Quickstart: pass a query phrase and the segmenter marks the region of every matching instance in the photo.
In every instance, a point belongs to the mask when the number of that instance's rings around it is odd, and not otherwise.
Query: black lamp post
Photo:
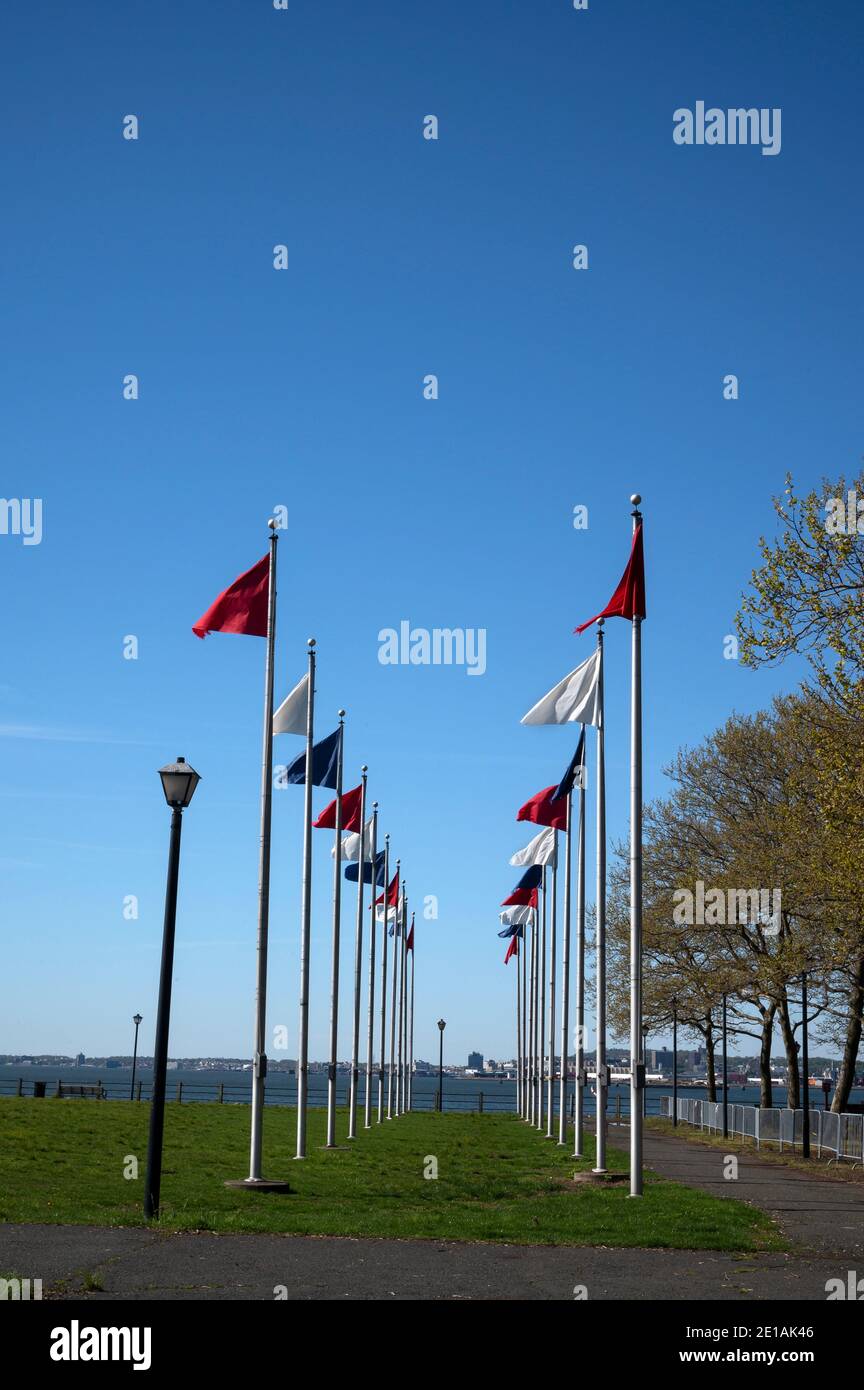
[[[723,1136],[728,1138],[728,1064],[727,1041],[727,996],[724,992],[722,999],[722,1064],[723,1086]]]
[[[172,979],[182,817],[182,812],[190,803],[200,777],[182,757],[159,770],[166,800],[172,811],[161,967],[154,1053],[154,1075],[152,1091],[144,1208],[145,1217],[152,1218],[158,1216],[161,1180],[164,1115]]]
[[[439,1037],[439,1106],[438,1104],[439,1112],[443,1112],[443,1039],[446,1022],[442,1019],[438,1019]]]
[[[809,1058],[808,1023],[807,970],[802,973],[802,1058],[803,1080],[803,1102],[802,1157],[810,1159],[810,1118],[809,1095]]]
[[[134,1100],[134,1095],[135,1077],[137,1060],[138,1030],[142,1020],[142,1016],[137,1013],[133,1017],[133,1023],[135,1027],[133,1055],[132,1074],[130,1089],[130,1100]]]
[[[677,998],[673,998],[672,1002],[673,1020],[673,1126],[677,1126],[678,1122],[677,1105],[678,1071],[677,1066],[678,1060],[677,1037]]]

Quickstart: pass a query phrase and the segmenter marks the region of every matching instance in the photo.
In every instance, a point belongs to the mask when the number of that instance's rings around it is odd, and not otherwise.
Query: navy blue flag
[[[525,933],[524,927],[504,927],[504,931],[499,931],[499,937],[524,937]]]
[[[577,769],[582,768],[584,764],[585,728],[583,724],[579,743],[576,751],[560,783],[550,799],[554,802],[567,797],[573,789],[574,783],[581,786],[581,779],[577,784],[576,779]]]
[[[337,785],[337,772],[339,745],[342,726],[312,748],[312,770],[311,781],[313,785],[335,789]],[[284,784],[306,784],[306,754],[305,750],[285,768]]]
[[[533,865],[528,867],[523,875],[515,887],[513,892],[526,889],[530,890],[539,887],[542,882],[542,875],[543,869],[541,865]]]
[[[385,850],[377,853],[375,863],[375,882],[382,887],[385,883],[384,872]],[[355,882],[358,880],[359,864],[356,860],[348,863],[345,869],[345,879]],[[363,883],[369,883],[373,882],[373,864],[367,860],[363,863]]]

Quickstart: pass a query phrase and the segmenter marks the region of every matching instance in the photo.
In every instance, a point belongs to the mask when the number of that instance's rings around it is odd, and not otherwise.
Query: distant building
[[[476,1052],[473,1052],[468,1055],[467,1068],[473,1071],[480,1071],[483,1069],[484,1061],[483,1055]]]
[[[84,1052],[77,1054],[75,1062],[76,1067],[80,1067],[85,1065],[86,1060]]]

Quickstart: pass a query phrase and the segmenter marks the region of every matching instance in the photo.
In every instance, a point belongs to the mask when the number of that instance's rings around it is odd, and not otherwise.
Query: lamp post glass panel
[[[144,1199],[144,1215],[149,1218],[158,1216],[161,1179],[165,1097],[177,898],[182,812],[190,803],[200,778],[191,766],[179,757],[176,763],[167,765],[159,771],[167,804],[172,810],[160,980],[157,1013],[146,1181]]]
[[[134,1095],[135,1079],[137,1059],[138,1033],[139,1028],[142,1021],[142,1016],[136,1013],[133,1017],[133,1023],[135,1027],[133,1054],[132,1072],[130,1088],[130,1100],[134,1100]]]
[[[439,1077],[438,1106],[439,1112],[443,1112],[443,1040],[446,1023],[443,1019],[439,1019],[438,1023],[440,1047],[439,1048]]]

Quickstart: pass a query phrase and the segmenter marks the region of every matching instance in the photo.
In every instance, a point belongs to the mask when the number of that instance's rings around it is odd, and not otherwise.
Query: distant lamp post
[[[678,1052],[677,1045],[677,998],[673,998],[672,1002],[673,1018],[673,1124],[676,1128],[678,1123],[677,1104],[678,1075],[677,1066],[677,1056]]]
[[[172,810],[160,980],[157,1012],[146,1180],[144,1199],[144,1213],[147,1218],[158,1217],[161,1179],[165,1097],[172,980],[182,818],[182,812],[190,804],[200,777],[181,757],[176,763],[167,765],[159,770],[166,801]]]
[[[643,1064],[646,1074],[646,1079],[643,1086],[642,1097],[642,1109],[643,1117],[647,1117],[647,1047],[648,1025],[643,1023],[642,1028],[642,1058]]]
[[[439,1019],[437,1025],[439,1029],[439,1079],[438,1106],[439,1112],[443,1112],[443,1040],[446,1023],[443,1019]]]
[[[143,1017],[137,1013],[133,1017],[133,1023],[135,1027],[133,1055],[132,1074],[130,1090],[130,1100],[134,1100],[134,1092],[137,1058],[138,1036],[138,1031]]]
[[[722,1069],[723,1101],[722,1109],[723,1117],[723,1136],[728,1138],[728,1063],[727,1040],[727,996],[725,992],[722,996]]]

